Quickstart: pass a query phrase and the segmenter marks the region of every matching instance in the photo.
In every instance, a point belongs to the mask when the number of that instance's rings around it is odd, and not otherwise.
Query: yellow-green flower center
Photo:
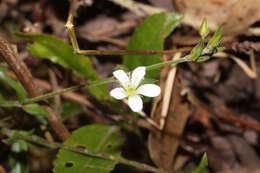
[[[136,89],[131,88],[127,88],[126,91],[126,92],[128,96],[132,96],[135,95]]]

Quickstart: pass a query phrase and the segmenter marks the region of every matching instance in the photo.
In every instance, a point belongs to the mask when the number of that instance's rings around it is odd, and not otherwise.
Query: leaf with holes
[[[76,147],[85,148],[89,150],[101,153],[110,154],[116,156],[120,156],[121,152],[120,147],[123,141],[119,133],[120,128],[116,126],[94,125],[91,125],[80,128],[73,132],[72,137],[68,139],[65,143],[67,145]],[[55,162],[54,173],[80,173],[84,172],[93,173],[107,173],[114,169],[114,168],[118,161],[104,160],[106,159],[97,158],[70,151],[64,149],[60,149],[57,158]]]
[[[155,14],[149,17],[136,29],[134,33],[131,37],[128,45],[126,50],[154,50],[156,51],[163,50],[164,46],[164,41],[167,36],[171,33],[182,20],[182,15],[175,13],[158,13],[160,14]],[[162,62],[161,55],[125,55],[123,58],[123,64],[127,66],[131,70],[132,70],[139,66],[146,66]],[[148,71],[146,77],[149,78],[155,78],[158,76],[159,70]]]

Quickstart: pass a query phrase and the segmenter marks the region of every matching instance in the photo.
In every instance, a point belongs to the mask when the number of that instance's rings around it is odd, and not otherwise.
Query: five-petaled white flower
[[[118,80],[121,86],[110,91],[110,95],[115,98],[120,100],[126,98],[128,98],[128,103],[130,108],[135,112],[139,112],[141,111],[143,107],[143,103],[140,95],[151,97],[155,97],[159,95],[161,91],[160,87],[158,85],[152,84],[146,84],[140,85],[145,75],[145,72],[146,68],[142,66],[141,67],[137,67],[132,73],[132,74],[126,72],[122,70],[118,70],[114,72],[113,71],[113,76]]]

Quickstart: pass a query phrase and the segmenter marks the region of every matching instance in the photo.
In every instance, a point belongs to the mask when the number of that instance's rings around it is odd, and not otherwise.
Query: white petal
[[[131,87],[136,88],[137,88],[141,81],[143,79],[146,72],[145,69],[146,71],[146,67],[142,66],[141,67],[137,67],[132,73],[131,78]]]
[[[143,107],[143,103],[141,97],[137,95],[133,96],[132,96],[128,98],[128,104],[132,111],[136,112],[140,112],[141,111]]]
[[[124,88],[127,88],[130,83],[129,77],[128,76],[125,71],[121,70],[116,70],[118,71],[113,72],[114,77],[117,79]]]
[[[158,85],[152,84],[143,84],[145,85],[141,85],[137,90],[137,93],[140,94],[144,95],[145,96],[151,97],[155,97],[159,95],[161,91],[160,87]]]
[[[111,96],[117,99],[121,99],[120,100],[127,97],[127,95],[123,88],[116,88],[110,91],[110,96]]]

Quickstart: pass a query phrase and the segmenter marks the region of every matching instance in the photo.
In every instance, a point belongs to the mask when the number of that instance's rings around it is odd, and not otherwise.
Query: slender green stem
[[[0,102],[0,107],[22,107],[22,104],[20,102],[16,101],[3,101],[5,102]]]
[[[22,103],[23,105],[28,104],[29,104],[41,101],[42,100],[48,99],[53,97],[59,95],[69,92],[81,89],[82,88],[86,87],[86,84],[83,84],[79,85],[71,87],[65,89],[59,90],[52,92],[36,97],[27,99]]]
[[[59,95],[69,92],[75,91],[83,88],[87,88],[94,87],[100,85],[107,84],[105,83],[110,83],[114,81],[115,80],[111,77],[112,78],[107,78],[103,80],[100,80],[92,82],[89,84],[82,84],[75,86],[71,87],[61,90],[59,90],[36,97],[28,99],[27,99],[21,104],[29,104],[37,102],[43,100],[51,98],[57,95]]]
[[[191,60],[188,60],[188,59],[184,57],[184,58],[179,59],[175,60],[166,61],[161,63],[151,65],[146,67],[147,72],[148,71],[161,68],[162,67],[169,65],[177,64],[189,61]]]
[[[100,158],[108,160],[116,161],[120,163],[135,167],[144,170],[159,173],[166,173],[164,170],[142,163],[130,160],[120,157],[115,156],[113,155],[107,154],[91,151],[87,149],[79,148],[70,146],[60,143],[54,142],[50,142],[41,138],[37,137],[27,136],[19,135],[19,133],[16,137],[21,140],[24,140],[32,143],[39,144],[44,146],[48,146],[56,148],[60,148],[64,149],[78,153],[89,156],[93,157]],[[2,128],[2,133],[3,133],[9,137],[13,136],[14,131],[6,128]]]
[[[88,84],[82,84],[68,88],[48,93],[37,97],[29,98],[20,103],[17,101],[0,102],[0,106],[5,107],[20,107],[23,105],[39,102],[39,101],[51,98],[57,95],[60,95],[65,93],[74,91],[78,90],[82,88],[88,88],[113,82],[116,80],[112,77],[111,77],[109,78],[108,78],[101,80],[94,81]],[[148,71],[161,68],[168,65],[177,64],[189,61],[191,61],[184,57],[180,59],[174,60],[172,60],[156,64],[151,65],[146,67],[147,71]]]

